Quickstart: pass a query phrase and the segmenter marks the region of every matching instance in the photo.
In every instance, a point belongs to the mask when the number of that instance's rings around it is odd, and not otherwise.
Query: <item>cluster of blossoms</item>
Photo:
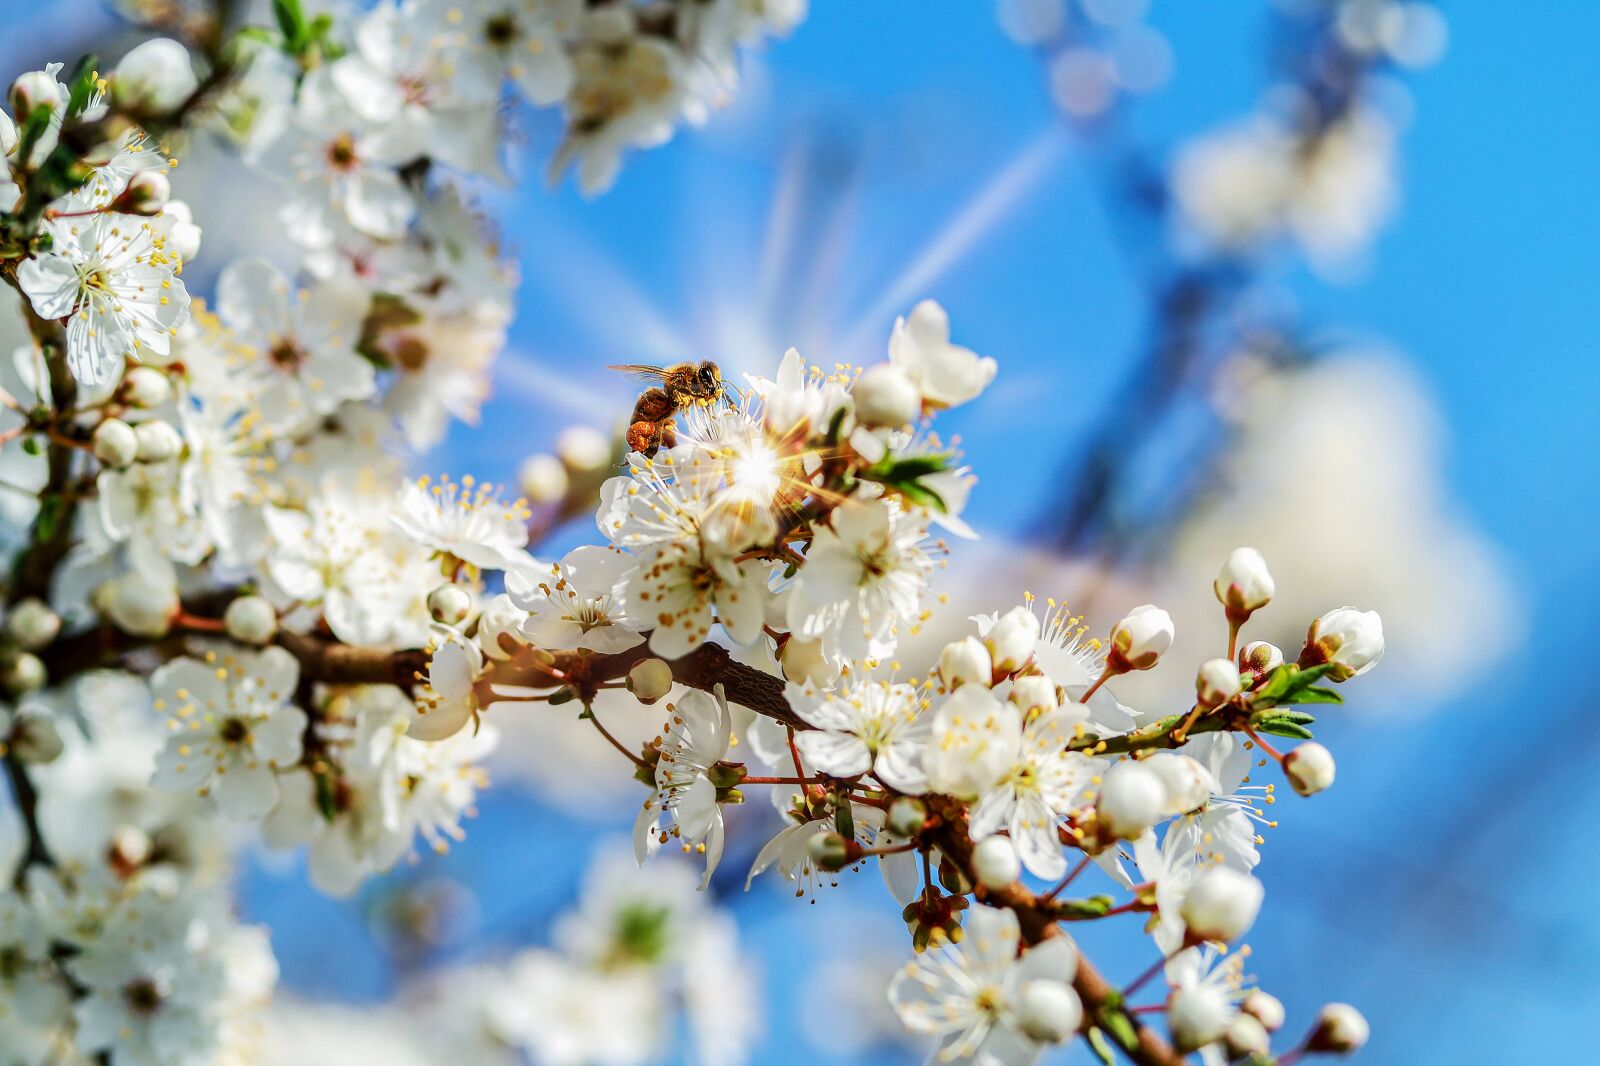
[[[1215,585],[1231,630],[1227,655],[1201,665],[1191,709],[1152,717],[1117,700],[1115,679],[1154,667],[1172,643],[1172,619],[1154,605],[1134,609],[1101,640],[1053,601],[982,616],[923,673],[900,665],[942,603],[932,586],[975,480],[930,424],[990,385],[997,363],[954,342],[944,309],[925,301],[896,323],[879,364],[816,368],[791,349],[773,376],[711,391],[671,415],[600,484],[607,448],[573,448],[526,471],[540,506],[593,482],[601,543],[543,562],[528,552],[541,513],[472,478],[405,478],[404,451],[436,444],[452,419],[474,420],[511,313],[512,274],[451,176],[497,171],[503,83],[569,116],[558,167],[574,160],[586,190],[610,183],[623,147],[656,143],[729,87],[734,46],[796,21],[799,3],[382,3],[348,25],[277,3],[278,24],[196,60],[177,40],[141,44],[111,71],[43,69],[17,79],[0,132],[10,178],[0,189],[0,274],[21,296],[32,339],[11,356],[0,401],[0,469],[25,498],[5,504],[11,567],[0,647],[0,745],[25,837],[0,908],[0,1047],[28,1066],[100,1055],[115,1064],[234,1062],[276,974],[262,935],[233,921],[225,892],[232,850],[251,827],[269,846],[304,849],[313,883],[342,896],[424,844],[443,851],[472,813],[498,716],[577,710],[601,732],[594,697],[615,688],[670,712],[659,736],[636,752],[614,742],[648,790],[633,831],[639,861],[668,843],[704,856],[703,888],[725,852],[724,809],[765,785],[785,823],[752,864],[808,894],[876,858],[919,955],[888,990],[907,1028],[939,1037],[941,1061],[1020,1063],[1077,1035],[1152,1062],[1148,1029],[1102,981],[1058,921],[1149,915],[1174,1056],[1261,1057],[1282,1017],[1266,994],[1243,992],[1238,941],[1262,901],[1253,869],[1272,786],[1250,785],[1251,762],[1268,755],[1303,796],[1329,787],[1335,766],[1297,705],[1340,702],[1331,687],[1375,665],[1384,646],[1377,616],[1343,607],[1316,619],[1295,662],[1238,631],[1275,593],[1261,556],[1241,548]],[[727,970],[728,929],[664,880],[632,896],[601,875],[561,952],[520,958],[512,997],[477,998],[488,1036],[545,1062],[638,1062],[660,1038],[669,999],[686,1007],[708,1062],[736,1059],[747,1035],[724,1017],[726,991],[686,975]],[[207,303],[180,276],[200,251],[200,228],[171,192],[162,137],[196,117],[285,180],[282,223],[301,254],[291,273],[258,258],[226,264]],[[1287,1057],[1359,1046],[1365,1023],[1334,1006]],[[600,1050],[584,1011],[600,998],[634,1003]],[[1061,895],[1093,863],[1128,900]],[[1304,741],[1280,755],[1261,734]],[[741,744],[770,774],[731,757]]]

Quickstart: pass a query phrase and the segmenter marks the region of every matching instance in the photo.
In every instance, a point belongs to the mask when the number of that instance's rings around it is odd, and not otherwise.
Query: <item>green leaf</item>
[[[835,825],[837,832],[848,841],[855,841],[855,828],[852,805],[847,796],[836,795],[835,818]]]
[[[1054,905],[1058,916],[1065,920],[1087,920],[1102,917],[1110,910],[1114,902],[1111,896],[1098,895],[1093,897],[1055,901]]]
[[[1316,720],[1315,716],[1308,712],[1282,708],[1273,708],[1256,712],[1251,716],[1250,723],[1253,727],[1258,726],[1262,723],[1273,721],[1286,721],[1299,725],[1312,725]]]
[[[1112,1050],[1101,1029],[1097,1027],[1091,1027],[1087,1033],[1087,1041],[1094,1054],[1107,1066],[1115,1066],[1116,1061]]]
[[[1269,706],[1277,704],[1343,702],[1340,698],[1329,699],[1318,696],[1304,697],[1305,693],[1333,667],[1330,663],[1302,669],[1292,664],[1284,664],[1273,671],[1265,683],[1252,692],[1252,701]],[[1329,690],[1315,690],[1319,692],[1329,692]]]
[[[1297,692],[1292,701],[1296,704],[1340,704],[1344,702],[1342,695],[1335,690],[1323,687],[1307,687]]]
[[[275,19],[284,38],[291,51],[298,52],[307,37],[307,28],[304,14],[300,0],[273,0],[272,7]]]
[[[883,486],[897,492],[913,503],[943,513],[947,513],[947,506],[938,494],[915,481],[893,483],[885,481]]]
[[[1306,740],[1313,739],[1314,735],[1310,730],[1296,723],[1279,719],[1271,719],[1260,724],[1255,728],[1260,732],[1278,736]]]
[[[88,54],[81,58],[68,82],[69,88],[69,97],[66,114],[73,117],[81,114],[95,93],[98,84],[97,71],[98,62],[94,55]]]
[[[1101,1010],[1100,1020],[1104,1029],[1123,1049],[1130,1051],[1138,1047],[1138,1038],[1136,1029],[1130,1017],[1120,1009],[1113,1010]]]

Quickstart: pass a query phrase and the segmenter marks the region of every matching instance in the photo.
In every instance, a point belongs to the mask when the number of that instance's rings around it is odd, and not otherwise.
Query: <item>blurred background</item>
[[[417,465],[515,483],[519,465],[575,423],[614,433],[630,407],[633,387],[605,364],[715,357],[728,375],[770,372],[790,344],[816,363],[877,361],[895,317],[930,296],[949,309],[956,341],[1001,361],[995,387],[947,419],[980,480],[966,514],[982,540],[956,544],[944,585],[962,615],[1009,607],[1026,590],[1067,600],[1101,633],[1130,605],[1153,600],[1179,619],[1178,663],[1203,658],[1225,634],[1209,581],[1228,549],[1248,543],[1265,552],[1281,591],[1251,635],[1294,645],[1309,618],[1344,601],[1383,613],[1390,648],[1382,669],[1318,726],[1341,763],[1338,787],[1314,800],[1278,804],[1258,871],[1269,892],[1249,966],[1300,1026],[1328,998],[1357,1003],[1373,1023],[1366,1063],[1579,1061],[1577,1020],[1600,1003],[1600,929],[1586,804],[1597,797],[1596,698],[1584,684],[1550,685],[1556,664],[1585,661],[1600,573],[1592,509],[1600,444],[1600,213],[1592,203],[1600,166],[1600,69],[1577,43],[1600,33],[1600,7],[1297,1],[1201,4],[1162,0],[888,0],[868,5],[819,0],[794,36],[747,60],[741,92],[705,126],[629,160],[615,189],[593,203],[542,179],[557,130],[551,116],[520,113],[510,186],[475,189],[522,274],[516,321],[484,417]],[[319,897],[292,856],[252,856],[240,884],[241,912],[271,927],[285,1012],[278,1040],[326,1051],[343,1031],[361,1051],[298,1062],[437,1061],[403,1038],[397,996],[553,939],[591,864],[627,834],[640,792],[586,725],[550,709],[495,721],[507,733],[489,790],[463,844],[402,867],[347,902]],[[806,902],[775,880],[743,888],[748,860],[778,822],[764,801],[739,811],[713,892],[738,929],[741,990],[759,989],[752,1062],[916,1063],[883,1004],[882,986],[907,950],[892,901],[869,870]],[[280,250],[269,212],[246,212],[256,179],[197,142],[174,177],[207,234],[193,289],[242,252]],[[116,12],[96,2],[0,0],[0,76],[129,44]],[[1133,940],[1092,930],[1086,940],[1114,981],[1146,968]],[[1145,711],[1170,714],[1190,679],[1177,669],[1122,695]],[[607,722],[640,739],[660,725],[656,710],[619,704]],[[551,558],[595,535],[580,516],[536,548]],[[662,1061],[695,1061],[687,1042]]]

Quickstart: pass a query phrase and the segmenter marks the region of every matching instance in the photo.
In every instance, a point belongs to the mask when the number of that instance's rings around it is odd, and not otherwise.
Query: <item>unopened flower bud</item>
[[[1332,1003],[1323,1007],[1318,1017],[1316,1026],[1306,1044],[1307,1050],[1345,1054],[1358,1050],[1365,1045],[1370,1035],[1370,1028],[1364,1016],[1354,1007],[1344,1003]]]
[[[1049,713],[1055,711],[1059,704],[1056,686],[1047,676],[1031,674],[1015,678],[1012,684],[1010,698],[1025,715],[1032,713]]]
[[[1266,1056],[1270,1050],[1270,1034],[1258,1019],[1246,1013],[1240,1013],[1233,1019],[1224,1035],[1224,1040],[1230,1059],[1240,1059],[1255,1055]]]
[[[1096,805],[1099,824],[1105,832],[1118,839],[1134,839],[1163,818],[1167,804],[1167,790],[1161,778],[1142,763],[1124,762],[1113,767],[1103,778]]]
[[[469,592],[460,586],[452,583],[448,583],[439,586],[432,590],[427,599],[427,604],[431,617],[436,621],[444,625],[455,626],[466,620],[472,610],[472,598]]]
[[[225,632],[231,639],[247,645],[264,645],[275,636],[278,625],[277,613],[269,601],[259,595],[246,595],[235,598],[226,608],[223,618]]]
[[[990,654],[994,674],[1008,675],[1017,671],[1032,658],[1040,635],[1040,625],[1037,615],[1026,606],[1017,606],[1001,615],[984,635],[983,642]]]
[[[1019,1026],[1026,1035],[1037,1041],[1054,1044],[1066,1041],[1076,1033],[1082,1021],[1082,1003],[1075,990],[1068,984],[1062,981],[1044,979],[1027,982],[1020,991],[1017,1013]]]
[[[998,889],[1014,883],[1021,876],[1021,866],[1014,844],[1009,838],[1000,836],[989,836],[974,847],[972,857],[973,870],[979,884],[990,889]]]
[[[151,579],[136,571],[131,571],[100,586],[95,595],[95,606],[119,628],[132,635],[155,639],[165,636],[170,631],[172,620],[179,606],[176,586],[167,581]]]
[[[9,692],[15,695],[33,691],[43,686],[47,679],[46,669],[42,661],[34,654],[24,651],[16,651],[6,657],[0,668],[0,684]]]
[[[1175,990],[1168,998],[1167,1021],[1174,1043],[1181,1052],[1188,1053],[1215,1042],[1225,1034],[1235,1014],[1226,993],[1222,988],[1209,984],[1202,984],[1192,987]]]
[[[156,420],[138,424],[134,431],[137,442],[137,459],[143,462],[162,462],[176,458],[181,452],[183,445],[181,436],[173,426],[164,421]]]
[[[137,172],[130,178],[127,185],[111,204],[110,209],[119,213],[142,216],[153,216],[161,213],[171,198],[171,184],[165,172],[156,168]]]
[[[922,400],[920,390],[903,369],[891,363],[882,363],[865,369],[852,388],[856,414],[861,423],[870,427],[898,427],[906,425],[921,412]]]
[[[4,110],[0,110],[0,156],[9,157],[15,150],[19,142],[19,134],[14,121]]]
[[[96,427],[91,440],[93,453],[98,460],[108,467],[118,469],[128,466],[137,458],[139,442],[133,427],[118,418],[106,418]]]
[[[1330,662],[1333,666],[1326,676],[1335,681],[1343,681],[1367,672],[1381,660],[1385,647],[1381,619],[1375,611],[1361,611],[1352,607],[1341,607],[1326,613],[1312,623],[1298,663],[1304,668]]]
[[[64,743],[58,729],[50,717],[42,714],[22,713],[14,719],[9,736],[4,738],[6,751],[20,761],[31,764],[47,764],[58,758],[64,749]]]
[[[137,826],[125,824],[113,829],[107,850],[107,857],[110,867],[121,876],[126,877],[137,871],[147,863],[153,852],[153,843],[147,833]]]
[[[55,77],[42,70],[25,72],[13,82],[9,91],[9,100],[13,114],[25,120],[35,108],[44,105],[54,108],[61,103],[61,88]]]
[[[1239,668],[1241,672],[1249,674],[1252,679],[1268,674],[1283,664],[1284,658],[1281,650],[1271,643],[1264,641],[1253,641],[1244,645],[1239,654]]]
[[[1250,546],[1234,549],[1223,565],[1214,583],[1214,592],[1231,617],[1245,617],[1269,603],[1275,592],[1275,583],[1260,552]]]
[[[6,632],[20,647],[32,651],[50,644],[61,631],[61,619],[45,602],[36,597],[28,597],[15,604],[6,618]]]
[[[591,473],[599,470],[611,463],[613,449],[611,441],[603,434],[589,426],[573,425],[561,431],[555,441],[555,453],[570,470],[582,473]]]
[[[926,805],[916,797],[902,796],[891,804],[887,817],[887,825],[890,831],[898,837],[907,838],[913,837],[921,831],[926,823],[928,815]]]
[[[1182,754],[1164,754],[1143,760],[1142,765],[1159,777],[1166,791],[1165,815],[1185,814],[1200,809],[1218,790],[1218,784],[1209,770],[1192,757]]]
[[[1202,707],[1213,708],[1226,702],[1239,694],[1243,688],[1240,671],[1231,659],[1217,657],[1202,664],[1197,674],[1196,683],[1197,699]]]
[[[662,659],[652,657],[643,660],[632,667],[627,676],[627,687],[641,703],[651,704],[665,697],[675,683],[670,665]]]
[[[122,399],[130,406],[147,409],[157,407],[167,402],[172,396],[171,383],[166,374],[154,368],[141,366],[131,368],[126,372],[120,391]]]
[[[1285,1020],[1285,1010],[1281,1001],[1269,993],[1258,988],[1248,991],[1240,1005],[1242,1011],[1256,1018],[1268,1032],[1274,1032],[1281,1028]]]
[[[1254,922],[1264,897],[1264,887],[1255,877],[1228,867],[1219,865],[1207,868],[1191,885],[1181,907],[1181,914],[1188,928],[1189,935],[1194,939],[1230,942],[1242,936]]]
[[[1308,796],[1325,790],[1333,785],[1336,774],[1336,764],[1331,752],[1323,745],[1314,741],[1306,741],[1284,756],[1283,770],[1298,794]]]
[[[198,83],[188,51],[181,43],[168,38],[156,38],[141,43],[123,57],[110,78],[112,95],[120,105],[148,116],[160,116],[168,114],[184,103],[196,90]]]
[[[818,869],[829,872],[834,872],[844,868],[850,861],[850,844],[843,835],[835,832],[813,834],[807,842],[808,857]]]
[[[519,468],[519,485],[523,494],[529,501],[538,504],[555,503],[564,499],[570,486],[570,479],[565,465],[555,456],[543,452],[528,457]]]
[[[1108,662],[1117,672],[1149,669],[1155,665],[1171,645],[1175,635],[1175,627],[1169,614],[1161,608],[1146,604],[1135,608],[1112,628]]]
[[[826,685],[838,676],[839,670],[834,661],[828,657],[821,641],[807,641],[791,636],[783,645],[779,653],[779,664],[786,679],[801,684]]]
[[[939,657],[937,670],[941,680],[947,689],[953,691],[962,684],[971,683],[988,688],[991,684],[993,676],[993,661],[988,649],[983,642],[972,636],[967,636],[961,640],[946,645]]]

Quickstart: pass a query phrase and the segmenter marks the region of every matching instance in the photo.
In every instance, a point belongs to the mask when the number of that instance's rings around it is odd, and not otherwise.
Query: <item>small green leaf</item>
[[[1314,715],[1308,712],[1285,708],[1273,708],[1257,712],[1251,716],[1250,724],[1254,727],[1266,722],[1275,721],[1286,721],[1301,725],[1309,725],[1314,723],[1316,719]]]
[[[835,817],[835,825],[837,832],[848,841],[855,841],[855,828],[852,805],[847,796],[836,796]]]
[[[305,39],[307,31],[303,9],[299,0],[273,0],[272,7],[276,22],[290,50],[298,52]]]
[[[1130,1051],[1138,1047],[1138,1038],[1136,1029],[1130,1017],[1121,1008],[1114,1010],[1101,1010],[1100,1020],[1104,1029],[1124,1050]]]
[[[1314,735],[1310,730],[1301,725],[1289,721],[1278,719],[1272,719],[1261,724],[1256,727],[1259,732],[1290,738],[1306,740],[1313,739]]]
[[[1091,1027],[1087,1033],[1087,1041],[1094,1054],[1107,1066],[1115,1066],[1116,1061],[1112,1050],[1101,1029],[1097,1027]]]
[[[1102,917],[1110,910],[1114,902],[1111,896],[1098,895],[1092,897],[1056,901],[1054,905],[1058,916],[1065,920],[1087,920]]]
[[[1340,704],[1344,702],[1342,695],[1335,690],[1323,687],[1308,687],[1298,691],[1293,698],[1293,703],[1298,705],[1311,704]]]
[[[68,82],[69,87],[69,98],[66,112],[70,116],[76,116],[82,113],[96,92],[98,80],[96,76],[98,63],[95,55],[89,54],[82,57]]]

